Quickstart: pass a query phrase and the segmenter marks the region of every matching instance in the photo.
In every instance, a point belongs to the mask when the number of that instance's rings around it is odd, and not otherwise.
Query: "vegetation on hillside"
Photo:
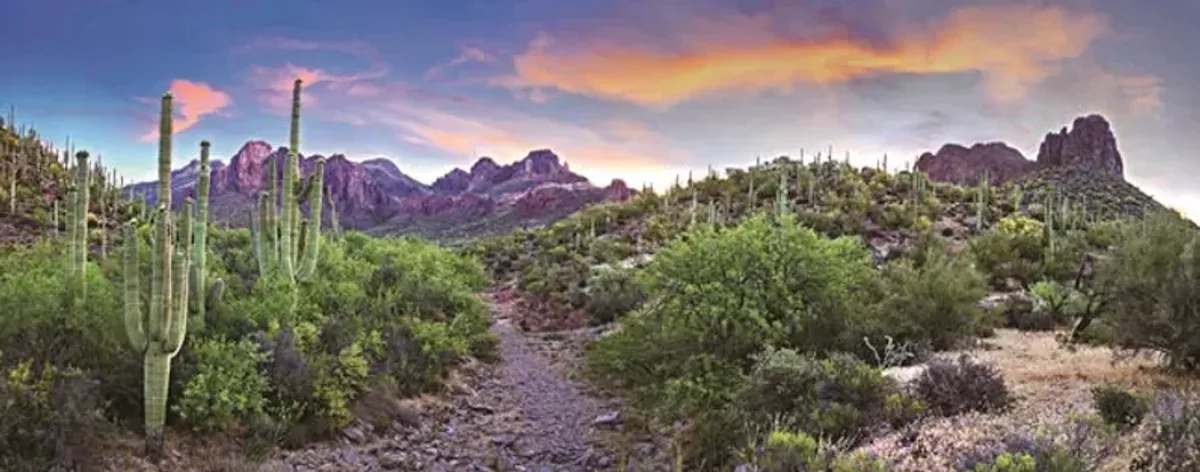
[[[617,320],[615,330],[591,344],[584,367],[591,380],[627,398],[654,425],[679,425],[680,460],[690,470],[727,470],[737,463],[756,463],[763,470],[889,470],[887,461],[849,452],[872,437],[933,417],[1005,410],[1016,399],[998,370],[965,358],[955,362],[933,361],[911,385],[893,381],[881,369],[921,362],[934,353],[961,347],[1000,328],[1043,330],[1064,328],[1063,342],[1087,342],[1161,353],[1169,365],[1194,374],[1192,326],[1198,314],[1192,308],[1195,228],[1148,199],[1121,198],[1122,205],[1096,205],[1111,186],[1107,180],[1088,190],[1079,181],[1054,181],[1084,171],[1045,172],[1012,185],[967,187],[929,182],[921,173],[890,173],[827,161],[803,162],[779,161],[671,187],[664,196],[646,192],[628,203],[592,207],[554,225],[479,242],[467,250],[483,258],[492,276],[538,314],[529,316],[529,328],[555,328]],[[1002,450],[967,451],[958,470],[1094,470],[1108,455],[1088,455],[1074,448],[1111,446],[1121,432],[1101,419],[1080,418],[1090,432],[1073,443],[1029,436]],[[1141,453],[1148,470],[1187,470],[1154,448],[1198,447],[1200,436],[1190,430],[1152,439]],[[1111,413],[1113,399],[1097,405],[1113,424],[1128,424],[1130,414]]]
[[[975,359],[944,354],[993,336],[998,330],[1057,331],[1066,350],[1082,343],[1110,346],[1121,353],[1150,351],[1183,380],[1200,374],[1199,312],[1200,232],[1124,182],[1094,178],[1077,168],[1048,169],[1002,186],[937,184],[918,172],[862,168],[826,159],[802,162],[785,159],[675,184],[663,194],[645,191],[626,203],[593,206],[545,227],[520,229],[451,251],[414,238],[378,240],[359,233],[327,234],[320,226],[322,167],[303,179],[297,170],[300,81],[294,86],[291,149],[281,181],[268,183],[251,230],[218,230],[209,223],[205,190],[188,199],[177,214],[170,213],[171,97],[163,98],[158,209],[120,199],[110,172],[92,166],[85,151],[64,162],[32,133],[5,128],[2,180],[6,215],[42,230],[43,240],[0,249],[0,470],[113,468],[110,438],[141,434],[152,457],[177,438],[237,436],[248,455],[303,445],[361,420],[392,426],[399,398],[434,391],[458,361],[494,354],[487,307],[478,295],[491,282],[520,302],[523,327],[532,330],[612,324],[589,348],[579,367],[589,381],[627,399],[645,427],[671,430],[679,470],[729,470],[740,464],[761,471],[891,471],[895,463],[857,448],[888,432],[914,435],[932,419],[1008,412],[1022,400],[1001,370]],[[956,471],[1092,471],[1106,465],[1116,445],[1138,436],[1133,466],[1138,470],[1185,471],[1200,465],[1200,397],[1107,384],[1095,387],[1093,407],[1052,431],[1033,431],[966,446],[952,462]],[[915,379],[901,381],[886,371],[923,365]]]
[[[300,181],[296,170],[297,114],[293,115],[292,154],[280,185],[282,206],[273,205],[270,193],[259,200],[264,213],[255,231],[219,231],[206,221],[207,191],[187,200],[178,214],[170,214],[166,203],[143,219],[124,212],[124,233],[108,243],[121,254],[90,249],[88,233],[107,233],[84,209],[98,209],[86,190],[72,193],[63,216],[68,236],[0,249],[0,431],[0,469],[14,471],[129,469],[111,454],[112,439],[135,431],[146,436],[147,452],[154,458],[162,451],[164,434],[237,436],[249,455],[262,455],[277,445],[297,446],[336,432],[359,419],[390,425],[397,398],[433,390],[456,362],[467,356],[486,357],[492,349],[487,308],[474,293],[486,287],[486,275],[478,263],[416,239],[374,239],[354,232],[331,238],[302,219],[296,200],[306,195],[300,189],[321,184],[319,166],[311,184]],[[159,160],[159,202],[169,202],[172,128],[170,94],[164,95]],[[54,185],[88,189],[92,176],[86,153],[80,151],[74,180],[56,179]],[[33,171],[18,175],[18,189],[37,188]],[[38,205],[17,201],[18,211],[36,213]],[[107,188],[91,197],[110,195]],[[299,81],[295,97],[298,112]]]

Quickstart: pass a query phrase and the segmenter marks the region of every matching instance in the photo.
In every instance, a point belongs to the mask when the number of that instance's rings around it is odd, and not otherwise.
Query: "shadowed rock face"
[[[1115,136],[1108,121],[1100,115],[1090,115],[1075,119],[1070,130],[1064,126],[1059,133],[1048,133],[1040,146],[1037,158],[1038,165],[1050,167],[1070,165],[1104,173],[1123,179],[1123,160],[1117,148]]]
[[[480,158],[468,171],[456,168],[427,186],[404,173],[390,160],[383,157],[355,163],[339,153],[326,158],[324,189],[326,196],[336,207],[340,224],[346,228],[368,230],[383,226],[401,233],[434,217],[443,226],[466,223],[510,213],[533,220],[557,219],[588,204],[606,200],[626,200],[635,193],[617,179],[608,187],[595,187],[586,178],[574,173],[550,150],[535,150],[517,162],[502,166],[489,157]],[[218,160],[211,161],[211,206],[213,219],[240,226],[247,224],[255,196],[266,189],[271,160],[276,160],[276,178],[281,178],[288,148],[275,148],[263,141],[249,141],[231,158],[228,165]],[[195,160],[172,172],[173,202],[182,202],[184,197],[194,195],[199,173],[199,162]],[[156,182],[142,182],[126,187],[126,192],[145,195],[149,203],[155,202]],[[310,175],[319,156],[300,156],[299,165],[302,177]]]
[[[992,183],[1000,183],[1017,178],[1039,169],[1053,167],[1070,166],[1106,174],[1124,180],[1122,157],[1117,148],[1115,137],[1108,121],[1099,114],[1076,118],[1070,129],[1064,127],[1059,133],[1048,133],[1040,146],[1036,161],[1028,160],[1017,150],[1001,142],[974,144],[969,148],[955,144],[947,144],[935,153],[925,153],[916,160],[916,169],[928,174],[932,180],[961,183],[976,183],[985,171]]]

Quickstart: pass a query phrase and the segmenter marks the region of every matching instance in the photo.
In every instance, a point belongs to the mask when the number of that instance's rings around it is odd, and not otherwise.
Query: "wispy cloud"
[[[437,65],[427,70],[424,75],[426,79],[433,79],[441,76],[450,69],[460,65],[472,62],[482,62],[489,63],[496,62],[497,57],[479,48],[478,47],[462,47],[459,55],[453,59],[445,63]]]
[[[174,79],[171,84],[169,89],[173,96],[174,108],[177,116],[174,125],[174,133],[180,133],[190,128],[199,122],[203,117],[214,114],[218,114],[232,105],[233,101],[228,93],[218,90],[203,82],[196,82],[184,79]],[[157,123],[139,138],[142,142],[153,142],[159,136]],[[157,100],[150,99],[141,101],[157,104]]]
[[[885,73],[920,74],[978,73],[983,77],[982,86],[990,98],[1002,102],[1024,98],[1033,87],[1055,73],[1063,62],[1082,55],[1109,28],[1106,18],[1099,14],[1023,4],[990,4],[959,7],[934,23],[897,26],[887,39],[840,24],[810,35],[781,32],[780,24],[795,18],[770,12],[690,19],[674,30],[620,31],[620,37],[596,35],[584,39],[540,33],[523,52],[513,58],[513,74],[493,79],[491,83],[523,92],[553,90],[639,104],[654,108],[667,108],[693,98],[720,93],[756,93],[769,90],[788,91],[797,84],[834,84]]]

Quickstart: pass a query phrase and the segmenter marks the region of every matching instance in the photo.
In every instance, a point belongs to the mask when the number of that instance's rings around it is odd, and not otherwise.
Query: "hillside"
[[[339,154],[326,158],[324,193],[327,204],[323,223],[379,235],[415,234],[444,241],[506,232],[514,228],[553,222],[591,203],[623,200],[634,193],[619,180],[605,187],[598,187],[572,171],[551,150],[534,150],[521,160],[502,166],[489,157],[480,158],[467,172],[457,168],[427,185],[405,174],[389,159],[380,157],[356,163]],[[226,164],[218,159],[211,163],[211,193],[213,216],[216,221],[236,227],[246,227],[255,196],[267,189],[267,176],[273,167],[278,180],[282,175],[282,163],[288,152],[286,147],[274,147],[264,141],[249,141]],[[196,192],[199,162],[195,160],[172,172],[175,203]],[[125,188],[126,193],[153,203],[156,181],[135,183]],[[299,164],[302,175],[311,175],[319,155],[302,155]]]
[[[172,171],[172,156],[161,152],[156,164],[172,177],[162,191],[144,182],[119,191],[112,173],[78,153],[72,169],[31,132],[7,131],[0,183],[10,188],[0,222],[12,221],[21,237],[0,252],[0,447],[0,470],[537,470],[978,472],[1037,471],[1194,470],[1186,451],[1200,450],[1200,435],[1188,430],[1200,417],[1200,399],[1187,393],[1200,372],[1195,338],[1197,232],[1124,180],[1110,152],[1089,152],[1076,142],[1114,143],[1116,137],[1048,138],[1047,158],[991,182],[992,164],[972,151],[1007,152],[1002,144],[948,147],[923,162],[969,182],[964,186],[920,172],[859,168],[820,156],[808,163],[784,158],[681,182],[661,194],[592,186],[544,150],[504,167],[487,158],[426,185],[407,177],[387,159],[352,162],[343,156],[290,158],[285,150],[252,140],[227,164],[202,158]],[[468,237],[539,222],[452,249],[415,238],[372,237],[349,228]],[[257,200],[259,211],[250,230],[221,228],[246,216]],[[163,96],[160,132],[170,136],[172,98]],[[1122,365],[1111,362],[1110,348],[1131,355]],[[295,81],[293,108],[299,110],[301,81]]]

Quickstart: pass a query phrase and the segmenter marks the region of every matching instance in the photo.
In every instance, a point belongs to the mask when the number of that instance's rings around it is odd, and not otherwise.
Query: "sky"
[[[411,0],[138,2],[113,0],[1,0],[0,107],[16,106],[19,123],[30,123],[56,144],[68,138],[132,180],[151,179],[155,170],[158,99],[168,89],[175,96],[175,167],[197,156],[200,140],[212,141],[214,158],[227,160],[249,139],[286,146],[291,82],[304,79],[301,153],[345,154],[354,161],[387,156],[409,175],[428,183],[455,167],[467,168],[481,155],[512,163],[534,149],[551,148],[576,171],[602,184],[619,177],[636,187],[648,182],[659,189],[678,175],[753,163],[756,157],[811,155],[832,146],[836,157],[872,166],[886,153],[895,168],[947,143],[1005,141],[1032,159],[1042,138],[1082,115],[1099,112],[1112,122],[1130,182],[1195,219],[1200,212],[1200,87],[1200,2],[1193,0],[636,0]]]

